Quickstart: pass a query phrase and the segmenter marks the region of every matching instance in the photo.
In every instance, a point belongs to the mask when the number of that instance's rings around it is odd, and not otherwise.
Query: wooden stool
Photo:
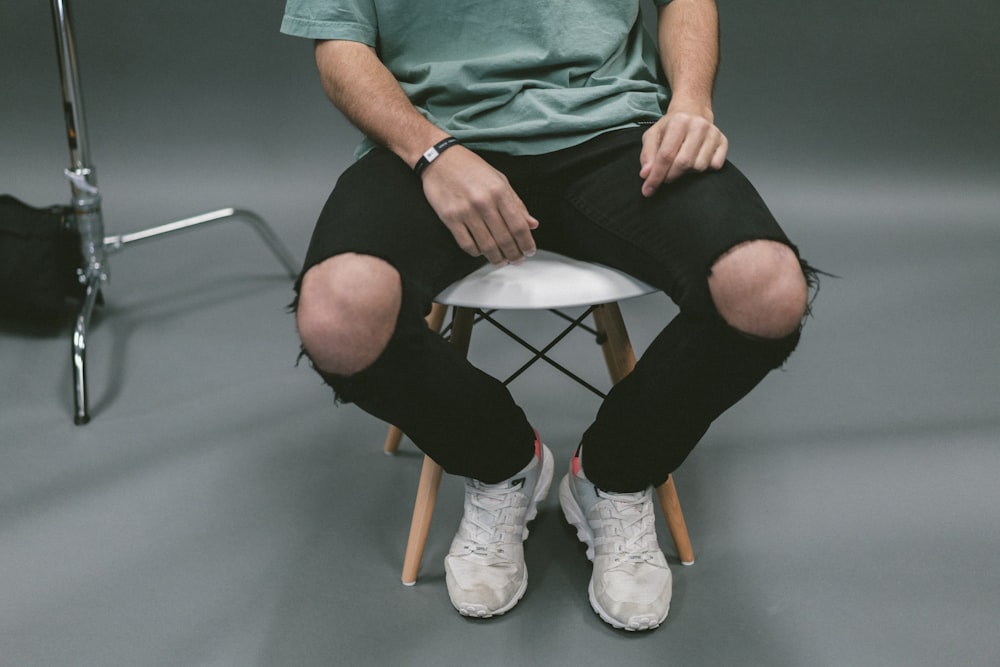
[[[450,332],[450,342],[467,355],[474,323],[486,321],[496,326],[513,340],[533,353],[533,357],[504,382],[508,383],[537,361],[544,361],[602,397],[601,392],[547,356],[548,351],[574,329],[581,328],[594,334],[601,346],[612,382],[616,383],[631,371],[636,361],[618,303],[626,299],[655,292],[654,288],[625,274],[607,267],[571,259],[551,252],[541,251],[520,266],[486,266],[455,283],[439,294],[427,320],[433,330],[441,332],[448,306],[454,309]],[[441,467],[425,455],[423,463],[404,560],[402,580],[405,585],[415,584],[426,542],[442,473]],[[537,349],[495,320],[491,315],[498,310],[539,310],[550,310],[569,322],[568,326],[542,349]],[[685,566],[694,563],[694,555],[674,483],[671,477],[656,490],[679,558]],[[403,435],[395,426],[390,426],[384,447],[386,454],[394,454]],[[586,307],[585,313],[575,318],[565,315],[560,309]],[[583,321],[592,314],[596,327],[590,328]]]

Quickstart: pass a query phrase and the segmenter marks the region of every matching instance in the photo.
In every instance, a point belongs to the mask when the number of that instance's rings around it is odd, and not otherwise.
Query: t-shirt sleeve
[[[280,28],[281,32],[289,35],[313,39],[336,39],[361,42],[373,47],[376,45],[377,32],[377,19],[373,0],[287,0],[284,14]]]

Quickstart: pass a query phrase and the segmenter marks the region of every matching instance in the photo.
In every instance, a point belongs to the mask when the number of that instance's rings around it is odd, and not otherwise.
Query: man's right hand
[[[426,198],[463,250],[474,256],[484,256],[493,264],[519,263],[536,251],[531,232],[539,222],[531,216],[504,176],[476,154],[460,145],[449,148],[425,168],[421,175]],[[338,109],[370,138],[389,149],[412,166],[424,149],[445,136],[443,131],[433,125],[414,108],[397,81],[380,60],[374,48],[358,42],[339,40],[319,40],[316,45],[316,59],[325,91]]]
[[[493,265],[518,264],[535,253],[536,247],[531,231],[538,227],[539,222],[529,214],[523,202],[513,190],[506,177],[473,152],[461,146],[455,146],[444,152],[422,172],[424,194],[428,201],[463,250],[473,256],[483,256]]]

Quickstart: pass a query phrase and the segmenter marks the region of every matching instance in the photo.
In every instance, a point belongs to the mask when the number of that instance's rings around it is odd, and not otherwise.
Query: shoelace
[[[610,511],[609,516],[601,518],[605,536],[601,541],[606,544],[613,544],[616,552],[615,561],[643,562],[651,560],[658,549],[655,532],[655,522],[650,494],[646,493],[624,494],[607,494],[598,490],[598,495],[606,501]]]
[[[475,528],[467,536],[466,551],[478,554],[503,553],[502,544],[519,540],[522,528],[513,520],[518,512],[515,494],[522,490],[524,484],[514,484],[502,487],[474,484],[474,491],[469,493],[468,501],[474,510],[465,514],[465,520]]]

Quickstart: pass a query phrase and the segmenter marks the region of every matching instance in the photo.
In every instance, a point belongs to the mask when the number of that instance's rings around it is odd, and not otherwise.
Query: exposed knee
[[[308,270],[302,280],[296,314],[297,327],[303,345],[312,362],[322,371],[347,377],[371,365],[385,348],[393,333],[400,306],[401,291],[399,274],[391,265],[376,257],[349,253],[330,258]]]
[[[762,338],[777,339],[790,335],[799,328],[807,310],[808,286],[799,261],[794,251],[785,244],[773,241],[757,240],[739,245],[727,252],[713,265],[709,281],[710,290],[717,309],[725,321],[741,332]]]

